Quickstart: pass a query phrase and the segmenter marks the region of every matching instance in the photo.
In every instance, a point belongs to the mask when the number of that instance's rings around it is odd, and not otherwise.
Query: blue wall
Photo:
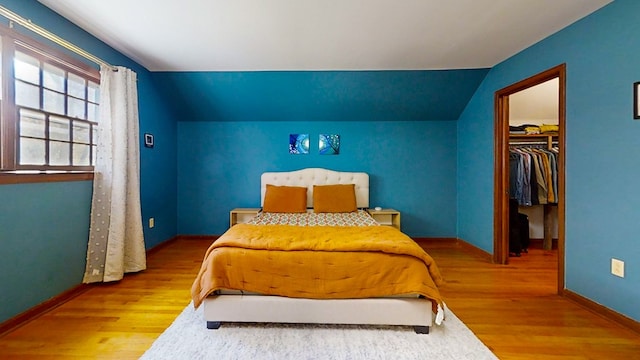
[[[321,167],[343,171],[364,171],[371,175],[371,205],[397,208],[402,212],[402,229],[412,236],[456,237],[456,125],[455,121],[488,69],[447,71],[322,71],[202,73],[159,73],[168,91],[186,104],[178,129],[178,234],[222,234],[228,227],[228,212],[234,207],[260,207],[260,175],[267,171],[289,171],[309,167]],[[340,156],[318,156],[317,140],[320,133],[339,134],[341,138]],[[291,133],[307,133],[311,135],[312,146],[310,155],[289,155],[288,138]]]
[[[81,282],[84,271],[89,224],[90,202],[77,200],[91,198],[92,182],[88,181],[76,182],[25,184],[17,185],[0,185],[0,275],[0,322],[38,304],[49,297],[60,293]]]
[[[495,91],[561,63],[567,64],[566,154],[566,288],[640,322],[640,265],[640,245],[638,237],[640,233],[640,191],[636,188],[640,175],[640,158],[637,154],[640,143],[640,122],[632,117],[632,83],[640,80],[640,22],[636,20],[640,11],[640,2],[633,0],[617,0],[599,11],[492,68],[458,121],[458,236],[488,251],[492,251],[493,175],[493,98]],[[610,261],[612,257],[626,261],[625,279],[610,275]]]
[[[461,70],[405,71],[284,71],[262,72],[177,72],[156,74],[163,80],[167,95],[183,104],[181,121],[395,121],[456,120],[489,69],[466,69]]]
[[[456,123],[452,121],[406,122],[180,122],[178,128],[178,234],[221,234],[228,228],[229,210],[235,207],[260,207],[260,175],[266,171],[287,171],[310,167],[321,167],[341,171],[363,171],[370,174],[371,206],[394,207],[402,212],[402,230],[413,236],[455,237],[456,213],[455,181],[456,177]],[[312,140],[310,155],[292,155],[288,153],[288,138],[290,133],[309,133]],[[340,134],[340,155],[318,155],[318,137],[320,133]]]
[[[84,270],[87,243],[92,181],[79,182],[0,185],[0,274],[0,323],[62,292],[80,284]],[[140,133],[149,132],[154,133],[156,145],[154,149],[141,148],[141,195],[146,248],[154,246],[176,235],[176,129],[175,110],[158,89],[153,74],[48,9],[34,0],[0,0],[1,5],[113,64],[129,67],[138,73]],[[148,229],[146,219],[152,216],[156,218],[156,228]],[[21,31],[43,42],[49,42],[27,31]]]

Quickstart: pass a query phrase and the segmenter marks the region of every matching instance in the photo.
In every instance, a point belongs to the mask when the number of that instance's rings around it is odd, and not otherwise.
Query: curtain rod
[[[0,15],[47,39],[81,56],[95,63],[109,68],[114,71],[118,71],[116,67],[103,60],[56,35],[20,16],[14,13],[2,6],[0,6]]]

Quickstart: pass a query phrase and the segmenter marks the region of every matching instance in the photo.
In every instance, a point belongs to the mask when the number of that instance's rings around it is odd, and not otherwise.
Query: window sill
[[[5,171],[0,173],[0,184],[10,184],[33,183],[55,182],[80,181],[93,180],[94,176],[93,172],[78,172],[56,171]]]

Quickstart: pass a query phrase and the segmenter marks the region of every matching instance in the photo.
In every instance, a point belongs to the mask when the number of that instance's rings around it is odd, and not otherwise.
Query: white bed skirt
[[[414,297],[370,298],[360,299],[312,299],[257,295],[212,295],[204,300],[204,317],[207,323],[218,323],[213,328],[217,327],[222,322],[253,322],[298,323],[346,324],[373,325],[403,325],[416,327],[416,332],[427,332],[433,321],[433,314],[431,310],[431,304],[430,300]]]

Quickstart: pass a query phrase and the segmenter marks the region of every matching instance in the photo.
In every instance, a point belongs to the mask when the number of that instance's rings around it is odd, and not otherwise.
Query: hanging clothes
[[[512,146],[509,151],[510,175],[510,196],[516,199],[519,205],[528,206],[542,204],[554,204],[558,202],[558,188],[557,181],[558,177],[557,170],[558,149],[549,149],[539,148],[530,145],[524,146]]]

